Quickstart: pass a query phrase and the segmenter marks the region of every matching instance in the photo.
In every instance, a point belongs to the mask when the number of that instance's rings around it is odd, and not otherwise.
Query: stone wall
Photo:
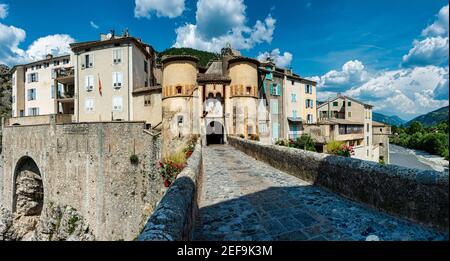
[[[188,161],[187,166],[180,174],[172,185],[168,190],[152,215],[149,219],[144,229],[138,238],[139,241],[172,241],[191,240],[194,226],[195,217],[198,207],[197,203],[199,191],[198,186],[202,171],[202,155],[200,142],[198,143],[193,154]]]
[[[390,165],[386,166],[372,162],[304,151],[296,149],[271,145],[263,145],[257,142],[244,140],[236,137],[228,137],[228,143],[253,157],[288,173],[337,193],[343,196],[369,205],[385,212],[441,229],[448,229],[449,193],[448,173],[442,173],[434,171],[425,171]]]
[[[103,123],[56,124],[33,126],[22,126],[4,127],[3,132],[4,151],[3,156],[3,174],[0,178],[2,186],[0,199],[5,208],[11,211],[14,207],[15,181],[16,164],[25,157],[30,158],[35,162],[41,175],[44,189],[44,209],[50,201],[57,205],[69,206],[77,210],[84,218],[89,225],[93,234],[97,240],[133,240],[138,235],[154,207],[163,195],[163,183],[158,173],[157,163],[160,158],[160,138],[144,132],[144,122],[107,122]],[[133,164],[129,157],[133,155],[138,155],[139,164]]]

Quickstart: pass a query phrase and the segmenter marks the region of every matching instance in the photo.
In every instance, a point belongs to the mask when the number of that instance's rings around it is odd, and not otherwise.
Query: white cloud
[[[434,23],[426,28],[422,32],[422,36],[427,37],[422,40],[414,40],[412,49],[407,54],[403,56],[403,65],[408,66],[412,66],[417,65],[421,66],[430,65],[440,65],[448,62],[449,42],[449,35],[448,37],[449,29],[449,6],[447,5],[440,10]]]
[[[44,58],[46,54],[52,54],[56,56],[67,54],[71,52],[69,44],[74,42],[75,40],[68,35],[62,34],[51,35],[40,38],[36,40],[25,50],[21,49],[20,45],[26,38],[26,32],[22,29],[12,26],[5,25],[0,22],[0,64],[14,65],[19,64],[26,63]]]
[[[7,17],[9,12],[8,11],[8,5],[6,4],[0,4],[0,19],[3,19]]]
[[[26,52],[27,56],[32,60],[36,60],[43,59],[47,54],[51,54],[55,56],[67,54],[71,54],[71,50],[69,45],[75,41],[71,36],[64,34],[57,34],[55,35],[51,35],[44,37],[38,39],[31,44]]]
[[[202,50],[218,52],[229,42],[234,49],[251,49],[257,44],[265,42],[271,43],[275,26],[276,20],[269,15],[263,21],[257,20],[253,27],[246,26],[247,17],[245,13],[246,7],[243,0],[231,0],[227,1],[219,0],[199,0],[197,3],[196,24],[186,24],[176,29],[177,38],[174,47],[189,47]]]
[[[99,29],[99,27],[94,21],[90,21],[90,26],[95,29]]]
[[[135,8],[134,12],[136,18],[144,17],[149,19],[151,17],[151,13],[156,12],[157,17],[164,17],[173,18],[177,17],[181,15],[185,9],[185,0],[135,0]]]
[[[419,67],[395,70],[383,72],[373,77],[368,81],[360,86],[351,89],[344,92],[347,95],[370,103],[375,106],[375,110],[390,114],[395,114],[403,118],[408,119],[444,106],[448,105],[448,93],[439,89],[445,84],[448,91],[448,68],[443,68],[435,66],[426,66],[424,67]],[[436,95],[436,91],[441,91],[440,95]]]
[[[285,52],[281,55],[280,49],[276,48],[269,53],[269,52],[259,53],[258,57],[256,58],[260,61],[266,61],[269,57],[277,66],[281,67],[285,67],[285,68],[289,67],[292,61],[293,57],[292,53],[286,52]]]
[[[403,56],[403,64],[408,66],[413,65],[425,65],[432,64],[439,65],[446,62],[448,60],[449,44],[449,37],[443,38],[439,36],[437,37],[429,37],[424,40],[420,41],[414,40],[414,46],[407,55]]]
[[[322,89],[334,89],[338,91],[343,88],[348,88],[364,82],[368,80],[368,73],[365,69],[365,67],[361,61],[357,60],[352,60],[345,63],[342,67],[340,71],[332,70],[320,77],[316,76],[312,78],[318,82],[318,87]]]
[[[21,57],[25,56],[25,52],[19,48],[19,44],[25,40],[26,36],[26,32],[19,28],[12,26],[8,26],[0,23],[0,64],[13,64],[17,61],[18,63],[22,61]]]
[[[441,8],[434,23],[426,28],[422,31],[422,35],[426,37],[441,36],[447,36],[448,38],[449,30],[449,5],[448,5]]]

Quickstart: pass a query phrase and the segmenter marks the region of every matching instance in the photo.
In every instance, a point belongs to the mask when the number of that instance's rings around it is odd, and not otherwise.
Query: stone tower
[[[257,110],[258,106],[258,70],[259,62],[253,59],[244,57],[234,57],[228,61],[228,72],[231,79],[230,87],[232,106],[232,110],[231,114],[232,118],[232,130],[229,132],[238,135],[243,135],[248,138],[251,135],[258,135],[258,114]]]
[[[162,59],[163,68],[162,95],[163,130],[162,134],[163,142],[162,151],[164,156],[182,149],[182,146],[190,139],[193,132],[193,112],[194,108],[193,95],[197,87],[198,60],[196,57],[185,55],[178,55],[176,56],[167,56]]]

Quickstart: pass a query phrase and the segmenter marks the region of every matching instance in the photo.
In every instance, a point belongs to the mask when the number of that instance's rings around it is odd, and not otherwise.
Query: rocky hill
[[[3,65],[0,65],[0,117],[6,117],[10,115],[11,107],[11,77],[10,70],[7,66]]]
[[[9,117],[11,113],[11,97],[12,89],[11,78],[10,69],[5,65],[0,64],[0,119],[3,117]],[[2,147],[1,143],[2,139],[2,135],[0,131],[0,153],[1,155]]]

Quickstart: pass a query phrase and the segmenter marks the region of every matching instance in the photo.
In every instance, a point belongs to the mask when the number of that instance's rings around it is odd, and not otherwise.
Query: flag
[[[102,85],[101,80],[99,75],[98,73],[99,85],[99,91],[101,97],[102,95]]]

